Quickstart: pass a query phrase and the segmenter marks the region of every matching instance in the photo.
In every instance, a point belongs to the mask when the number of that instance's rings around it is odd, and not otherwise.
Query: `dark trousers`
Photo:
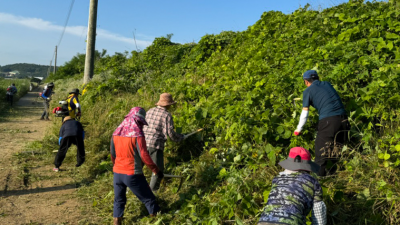
[[[320,176],[326,176],[326,167],[328,160],[331,160],[334,164],[338,159],[327,159],[328,155],[323,155],[324,151],[326,152],[328,148],[332,149],[336,146],[340,147],[344,144],[347,139],[348,131],[345,131],[350,129],[350,125],[348,121],[347,116],[343,115],[341,116],[333,116],[325,118],[319,121],[318,126],[318,131],[317,136],[315,142],[315,154],[316,152],[315,162],[320,166],[320,170],[318,174]]]
[[[41,118],[48,118],[49,116],[49,108],[50,106],[49,101],[45,100],[43,102],[44,109],[44,113],[43,111]]]
[[[156,164],[160,171],[164,172],[164,158],[163,149],[160,149],[148,148],[148,150],[153,162]],[[152,174],[151,180],[150,183],[150,187],[152,191],[158,191],[162,180],[156,175]]]
[[[60,147],[57,154],[55,158],[54,164],[56,168],[59,168],[65,158],[67,151],[72,144],[76,145],[77,147],[77,165],[75,166],[79,166],[84,163],[85,159],[85,151],[83,138],[78,136],[70,136],[61,139]]]
[[[122,217],[124,213],[125,206],[127,201],[126,195],[126,191],[127,187],[136,195],[141,202],[145,204],[145,206],[150,214],[156,214],[160,209],[156,201],[155,197],[148,184],[143,174],[128,175],[124,174],[114,173],[114,177],[113,181],[114,191],[115,196],[114,199],[114,204],[113,217]]]
[[[7,93],[6,97],[6,101],[11,103],[10,104],[12,107],[13,103],[13,95],[8,95]]]

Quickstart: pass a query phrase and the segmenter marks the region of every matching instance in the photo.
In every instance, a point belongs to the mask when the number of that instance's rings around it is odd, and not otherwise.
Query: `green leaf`
[[[399,144],[395,146],[396,151],[400,151],[400,144]]]
[[[241,159],[241,155],[240,154],[234,157],[234,162],[239,162]]]
[[[270,165],[272,166],[276,164],[276,156],[274,151],[270,151],[268,154],[268,157],[270,161]]]
[[[367,188],[363,190],[362,194],[367,198],[371,197],[370,196],[370,190]]]
[[[264,204],[265,203],[268,201],[269,193],[270,195],[270,190],[265,190],[263,193]]]
[[[390,154],[385,153],[383,159],[386,160],[387,160],[391,157]]]
[[[207,109],[206,109],[202,111],[202,115],[204,119],[205,118],[207,117],[207,113],[208,113]]]
[[[222,168],[219,172],[219,176],[222,177],[223,177],[227,176],[227,172],[225,168]]]
[[[387,183],[386,182],[382,180],[383,181],[379,181],[378,184],[380,187],[386,186]]]
[[[285,131],[283,127],[282,126],[278,126],[277,131],[280,135],[281,134]]]
[[[390,50],[392,50],[394,46],[392,41],[390,41],[389,43],[388,41],[387,48]]]
[[[389,167],[389,162],[388,161],[384,161],[384,166],[385,168]]]
[[[212,148],[208,151],[212,154],[214,154],[219,150],[216,148]]]
[[[386,34],[386,38],[389,39],[393,39],[394,40],[399,39],[399,35],[393,33],[387,32]]]
[[[242,221],[240,219],[236,218],[236,222],[235,220],[236,224],[240,225],[244,225]]]

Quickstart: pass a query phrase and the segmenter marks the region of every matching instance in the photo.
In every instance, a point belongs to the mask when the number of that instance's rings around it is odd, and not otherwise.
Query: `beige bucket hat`
[[[171,94],[167,93],[162,93],[159,100],[156,104],[156,105],[161,106],[166,106],[175,104],[178,103],[174,101]]]

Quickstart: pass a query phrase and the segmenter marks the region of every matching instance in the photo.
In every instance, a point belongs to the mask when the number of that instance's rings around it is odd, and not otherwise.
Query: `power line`
[[[75,0],[72,0],[70,6],[69,10],[64,26],[62,33],[57,46],[61,45],[60,44],[66,29],[70,16]]]
[[[64,27],[59,40],[57,45],[55,45],[59,47],[61,42],[67,26],[72,10],[75,0],[71,0],[71,2],[68,13],[66,19],[65,24],[64,22]],[[51,61],[52,63],[52,61],[54,58],[56,54],[55,50],[53,53],[52,59],[51,57]],[[50,64],[49,68],[51,67],[51,63]]]

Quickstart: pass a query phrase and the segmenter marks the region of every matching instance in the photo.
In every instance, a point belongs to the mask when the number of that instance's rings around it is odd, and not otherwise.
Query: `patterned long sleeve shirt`
[[[313,225],[322,225],[326,224],[326,208],[320,209],[325,206],[322,200],[322,189],[318,181],[313,177],[307,173],[302,172],[290,173],[292,174],[281,173],[272,180],[272,188],[266,205],[259,221],[259,225],[265,223],[295,225],[306,225],[306,217],[312,209],[313,211],[312,215]]]
[[[179,142],[184,139],[184,136],[175,132],[174,128],[174,124],[172,116],[165,108],[159,107],[154,107],[147,111],[146,116],[146,120],[149,126],[144,126],[143,130],[144,132],[147,145],[148,148],[160,149],[163,150],[168,136],[172,141]]]

